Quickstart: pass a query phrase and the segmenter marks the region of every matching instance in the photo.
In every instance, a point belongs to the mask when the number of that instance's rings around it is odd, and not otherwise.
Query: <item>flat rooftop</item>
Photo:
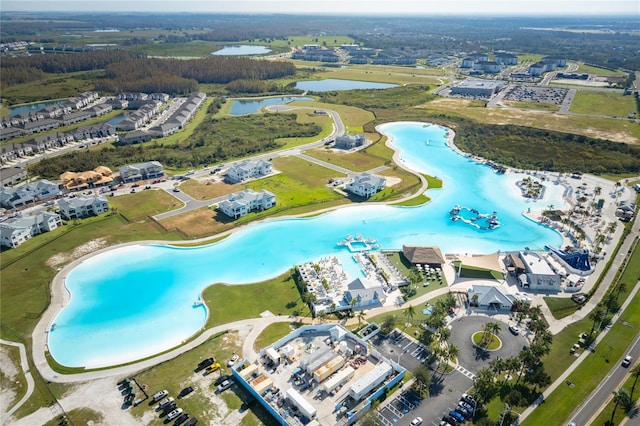
[[[547,262],[544,258],[535,254],[523,252],[521,256],[527,270],[534,274],[543,275],[556,275],[556,273]]]
[[[302,425],[302,421],[297,417],[300,413],[287,398],[287,390],[294,389],[316,412],[316,420],[320,425],[341,423],[346,413],[361,405],[372,392],[369,392],[356,402],[349,394],[352,386],[384,362],[391,363],[389,360],[373,358],[367,351],[367,345],[347,332],[337,340],[329,327],[319,330],[311,326],[312,330],[287,340],[281,340],[277,344],[262,351],[257,361],[236,370],[259,395],[291,425]],[[400,373],[393,369],[391,376],[373,390],[378,389]],[[276,354],[279,358],[278,362],[274,361]],[[327,386],[336,388],[327,390]]]
[[[502,86],[504,84],[500,81],[480,80],[466,80],[455,86],[459,88],[477,88],[494,89]]]

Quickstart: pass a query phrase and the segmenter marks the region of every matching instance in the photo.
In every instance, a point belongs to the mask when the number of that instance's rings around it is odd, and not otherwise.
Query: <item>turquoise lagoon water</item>
[[[295,101],[313,101],[314,99],[309,97],[293,96],[288,97],[274,97],[254,99],[239,99],[232,102],[229,114],[232,115],[240,115],[256,113],[260,111],[264,107],[274,105],[286,104]]]
[[[351,206],[310,218],[275,220],[245,227],[224,240],[204,247],[188,248],[138,244],[108,251],[86,260],[71,271],[65,280],[72,299],[56,317],[54,329],[49,333],[49,350],[58,363],[69,366],[101,367],[136,360],[174,347],[197,332],[206,322],[206,308],[202,305],[194,307],[193,303],[205,287],[214,283],[242,284],[262,281],[280,274],[297,264],[327,256],[338,256],[344,264],[353,262],[347,249],[336,244],[348,234],[375,238],[383,249],[400,249],[403,244],[438,245],[444,253],[490,253],[498,250],[541,249],[547,244],[559,246],[563,240],[558,233],[521,215],[527,209],[541,209],[551,204],[561,208],[563,186],[549,184],[543,201],[533,202],[522,198],[515,183],[522,176],[517,174],[496,175],[490,168],[457,153],[446,144],[445,129],[435,125],[426,127],[421,123],[394,123],[382,126],[382,131],[392,137],[392,145],[401,151],[400,160],[406,166],[444,179],[443,189],[429,191],[431,203],[416,207],[373,205]],[[497,212],[502,225],[494,230],[479,230],[460,221],[450,221],[449,212],[457,204],[483,212]],[[226,302],[221,300],[213,303],[211,309]],[[353,275],[353,265],[349,264],[348,271]]]
[[[361,89],[384,89],[398,86],[396,84],[362,81],[335,79],[324,79],[322,80],[314,80],[297,82],[295,87],[300,90],[321,92],[326,91],[350,90]]]

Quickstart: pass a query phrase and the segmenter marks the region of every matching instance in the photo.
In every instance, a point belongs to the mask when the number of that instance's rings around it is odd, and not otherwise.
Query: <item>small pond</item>
[[[211,53],[212,55],[225,56],[233,56],[254,55],[265,54],[271,52],[271,50],[265,46],[253,45],[234,45],[230,46],[226,46],[222,49]]]
[[[31,112],[35,112],[49,106],[61,104],[68,102],[65,100],[58,100],[60,101],[45,102],[23,105],[14,107],[9,109],[9,117],[13,117],[19,114]]]
[[[240,115],[256,113],[260,111],[264,107],[274,105],[286,104],[295,101],[312,101],[314,98],[306,97],[272,97],[268,98],[246,99],[233,100],[229,115]]]
[[[296,84],[296,88],[306,91],[314,91],[318,92],[343,90],[366,89],[384,89],[398,86],[395,84],[383,83],[351,80],[331,79],[323,79],[325,80],[301,81]]]

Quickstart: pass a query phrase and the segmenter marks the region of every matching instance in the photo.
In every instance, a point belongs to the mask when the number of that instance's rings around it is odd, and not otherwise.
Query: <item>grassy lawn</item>
[[[498,336],[492,333],[489,333],[489,337],[485,338],[485,331],[478,331],[473,334],[472,337],[474,344],[488,350],[497,350],[502,345],[501,341]]]
[[[565,298],[545,296],[544,300],[553,315],[554,319],[560,319],[571,315],[577,311],[580,306],[576,303],[570,298]]]
[[[478,267],[468,266],[462,266],[459,276],[467,278],[489,279],[498,280],[502,280],[504,277],[502,272]],[[461,262],[457,261],[454,263],[456,268],[458,268]]]
[[[570,109],[571,112],[582,114],[594,114],[612,116],[626,118],[629,114],[638,111],[634,96],[624,96],[620,93],[599,92],[591,91],[578,90],[571,104]]]
[[[572,115],[560,115],[544,111],[530,110],[525,111],[493,108],[489,109],[478,107],[470,107],[471,101],[463,99],[449,98],[440,98],[425,104],[420,107],[432,113],[448,113],[485,123],[500,124],[510,124],[577,134],[615,141],[630,143],[640,143],[640,126],[630,120]]]
[[[289,334],[292,330],[292,324],[285,322],[271,324],[265,328],[261,334],[257,337],[254,343],[254,350],[257,352],[281,338]]]
[[[337,150],[322,148],[315,148],[304,153],[325,162],[333,164],[358,172],[363,172],[384,165],[385,163],[384,159],[373,155],[371,155],[364,151],[359,151],[351,153],[341,152]]]
[[[109,200],[112,208],[116,208],[118,212],[132,222],[144,220],[150,216],[152,216],[182,207],[182,202],[165,191],[160,189],[155,189],[151,190],[141,190],[134,194],[127,194],[115,197],[110,197]]]
[[[305,316],[310,315],[308,306],[303,303],[301,299],[290,272],[288,272],[280,276],[262,283],[246,285],[231,285],[216,284],[207,288],[203,293],[203,297],[210,311],[210,315],[206,326],[207,328],[243,319],[260,317],[261,313],[268,310],[275,315],[288,315]]]
[[[615,403],[611,400],[593,422],[594,425],[604,425],[606,422],[611,420]],[[640,380],[636,383],[635,389],[631,393],[636,378],[630,376],[622,385],[619,389],[625,389],[630,395],[632,401],[636,401],[638,397],[639,384]],[[626,416],[624,409],[621,405],[618,405],[613,418],[613,424],[620,425]],[[637,419],[637,414],[633,417]]]
[[[233,354],[241,352],[242,338],[235,332],[225,332],[211,338],[203,344],[170,360],[152,367],[134,376],[139,385],[147,388],[150,395],[165,388],[173,398],[184,388],[188,386],[193,386],[195,391],[186,398],[179,400],[179,406],[193,417],[197,417],[201,421],[214,418],[219,411],[215,405],[210,399],[210,395],[214,393],[213,381],[222,374],[228,374],[226,362]],[[146,424],[155,425],[160,425],[164,423],[146,401],[136,407],[131,407],[130,412],[140,420],[144,416],[153,420]],[[194,374],[194,370],[199,362],[208,357],[213,357],[224,367],[214,373],[204,377],[202,372]],[[239,407],[241,403],[236,395],[236,401],[228,401],[231,409]],[[227,392],[226,397],[230,397],[234,392]],[[149,416],[152,411],[153,415]]]
[[[501,102],[506,106],[515,108],[526,109],[532,109],[546,111],[559,111],[560,105],[548,103],[540,102],[534,102],[516,101],[506,100]]]
[[[274,168],[281,171],[291,178],[310,186],[322,186],[327,184],[330,179],[341,179],[346,177],[346,175],[324,167],[320,165],[310,162],[298,157],[290,156],[292,157],[278,157],[273,160]]]
[[[584,73],[601,76],[626,76],[627,74],[622,71],[614,71],[606,69],[584,64],[579,64],[578,68],[574,73]]]
[[[0,348],[0,352],[3,356],[4,360],[14,366],[16,374],[11,376],[7,374],[7,370],[0,370],[0,389],[13,393],[14,397],[12,398],[11,405],[4,405],[3,408],[8,409],[15,405],[24,395],[27,389],[26,377],[22,374],[19,350],[17,347],[6,345],[2,345]],[[4,403],[9,402],[5,400]]]
[[[232,184],[221,182],[217,182],[212,179],[198,180],[200,179],[190,179],[180,184],[180,190],[197,200],[204,200],[211,199],[230,194],[244,189],[244,186],[240,184]]]

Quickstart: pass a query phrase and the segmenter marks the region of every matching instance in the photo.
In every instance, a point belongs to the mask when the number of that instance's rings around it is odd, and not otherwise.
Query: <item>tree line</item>
[[[109,50],[105,51],[91,51],[69,54],[48,54],[3,58],[0,62],[0,71],[2,75],[1,83],[3,87],[26,83],[43,79],[46,73],[59,74],[103,69],[114,63],[133,60],[145,56],[143,54],[120,50]]]
[[[201,59],[182,60],[174,59],[139,58],[133,60],[109,64],[105,71],[105,78],[98,81],[96,85],[97,89],[111,92],[128,91],[144,91],[138,87],[145,87],[147,92],[160,91],[171,94],[180,93],[189,93],[198,84],[227,84],[235,80],[252,80],[256,81],[280,78],[295,75],[296,71],[295,67],[291,62],[258,60],[241,57],[220,56]],[[155,81],[159,90],[148,90],[153,86]]]

